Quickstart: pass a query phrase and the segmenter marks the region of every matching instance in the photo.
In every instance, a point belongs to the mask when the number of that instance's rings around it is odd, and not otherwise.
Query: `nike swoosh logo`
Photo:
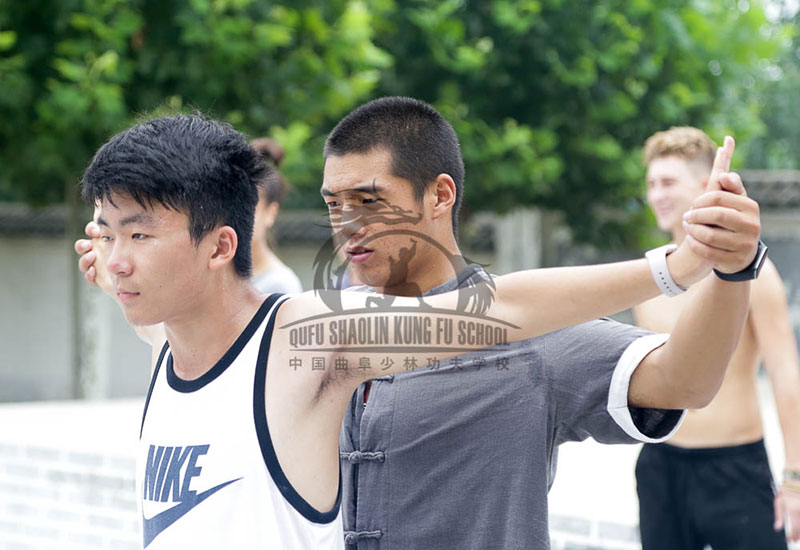
[[[209,489],[168,509],[161,512],[149,519],[142,514],[143,522],[143,546],[147,547],[152,540],[162,532],[169,527],[195,507],[212,495],[223,488],[241,479],[237,478],[223,483]]]

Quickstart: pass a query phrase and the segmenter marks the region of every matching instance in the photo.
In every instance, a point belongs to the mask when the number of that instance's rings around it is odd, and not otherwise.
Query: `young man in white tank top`
[[[83,179],[83,195],[89,204],[99,204],[98,280],[116,299],[131,325],[161,325],[149,335],[158,355],[143,419],[137,481],[143,521],[143,544],[148,548],[336,548],[342,546],[338,441],[341,419],[356,386],[375,375],[375,370],[338,368],[341,364],[360,365],[363,356],[394,358],[379,369],[383,376],[426,365],[430,353],[410,346],[371,351],[354,340],[328,342],[330,346],[303,350],[291,328],[332,312],[327,302],[312,292],[285,299],[274,295],[266,299],[250,286],[249,244],[258,182],[265,168],[241,135],[230,127],[194,114],[155,119],[118,134],[97,152]],[[698,286],[697,300],[670,338],[648,337],[621,383],[623,406],[674,409],[703,406],[714,396],[742,327],[750,284],[732,283],[711,276]],[[483,313],[484,318],[507,321],[505,339],[517,341],[615,312],[658,294],[664,287],[654,279],[647,259],[599,266],[528,271],[495,278],[494,299]],[[732,153],[732,142],[718,156],[716,175],[709,184],[716,209],[699,208],[698,240],[675,251],[657,267],[676,284],[686,287],[705,278],[713,267],[728,274],[746,269],[756,255],[759,227],[757,205],[745,197],[738,175],[723,173]],[[456,194],[452,178],[442,173],[429,185],[421,201],[412,195],[385,160],[376,164],[374,154],[327,158],[325,191],[348,202],[357,195],[366,204],[380,200],[411,212],[424,209],[423,220],[449,214]],[[456,312],[460,297],[454,292],[425,298],[426,308],[418,309],[419,299],[396,297],[390,308],[366,310],[369,294],[344,292],[339,295],[343,313],[360,322],[375,311],[392,327],[411,319],[423,325],[437,321],[431,310]],[[356,247],[366,227],[347,227],[347,236]],[[481,340],[467,342],[458,351],[476,350],[488,344]],[[709,245],[722,231],[726,236],[726,250]],[[438,359],[452,357],[456,351],[438,350]]]

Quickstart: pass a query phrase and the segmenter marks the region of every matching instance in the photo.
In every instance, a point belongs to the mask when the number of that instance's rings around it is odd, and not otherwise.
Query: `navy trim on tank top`
[[[166,375],[169,386],[176,391],[183,393],[189,393],[199,390],[220,376],[231,364],[249,341],[266,316],[269,310],[282,294],[271,294],[262,304],[254,316],[237,339],[224,355],[212,368],[196,379],[192,380],[182,380],[174,371],[172,354],[167,358]]]
[[[278,309],[286,300],[277,305],[266,326],[259,351],[256,368],[253,399],[254,417],[257,435],[262,454],[270,475],[284,498],[291,504],[293,508],[309,521],[320,524],[330,523],[337,518],[341,504],[342,488],[341,467],[339,474],[339,484],[335,506],[329,512],[320,512],[308,503],[294,488],[288,480],[279,463],[272,443],[267,420],[265,402],[266,376],[270,344]]]
[[[145,419],[154,387],[162,362],[169,346],[167,341],[165,341],[153,371],[143,411],[140,429],[140,440],[142,436]]]

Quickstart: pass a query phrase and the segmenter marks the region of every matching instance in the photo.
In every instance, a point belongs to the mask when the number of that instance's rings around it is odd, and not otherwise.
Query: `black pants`
[[[640,454],[636,467],[637,489],[640,507],[640,528],[643,550],[702,550],[708,544],[715,550],[787,550],[784,531],[774,532],[774,487],[763,440],[750,444],[719,448],[687,449],[665,444],[645,444]]]

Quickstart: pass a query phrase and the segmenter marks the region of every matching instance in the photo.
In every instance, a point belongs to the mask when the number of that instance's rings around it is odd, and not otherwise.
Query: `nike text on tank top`
[[[340,513],[341,483],[336,505],[328,513],[320,513],[299,496],[289,483],[279,465],[270,438],[265,410],[265,383],[269,346],[277,310],[286,298],[274,293],[263,304],[238,339],[214,367],[195,381],[180,380],[174,372],[171,354],[166,343],[157,363],[144,409],[137,469],[138,500],[143,522],[143,545],[147,550],[176,549],[298,550],[343,548],[343,533]]]

